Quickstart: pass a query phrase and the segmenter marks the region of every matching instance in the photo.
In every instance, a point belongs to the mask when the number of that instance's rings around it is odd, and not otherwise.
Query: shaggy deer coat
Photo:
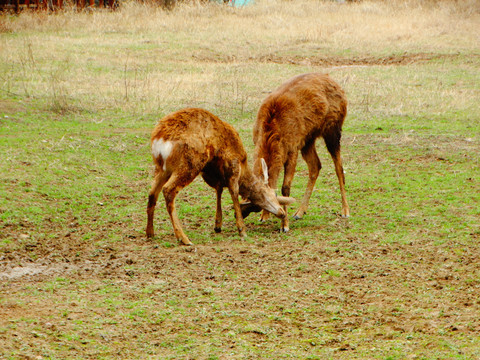
[[[294,176],[299,150],[307,164],[309,173],[309,179],[302,202],[293,218],[300,219],[306,211],[321,165],[315,146],[316,139],[322,137],[333,160],[340,187],[342,202],[342,216],[349,217],[349,209],[346,198],[345,189],[345,180],[340,151],[340,145],[342,126],[347,113],[347,101],[344,92],[338,84],[326,74],[309,73],[297,76],[286,82],[268,96],[261,104],[253,130],[253,140],[255,144],[254,163],[254,174],[261,175],[260,159],[264,158],[268,166],[269,186],[275,190],[280,172],[284,168],[284,178],[282,188],[282,195],[289,196],[291,185]],[[287,215],[282,221],[282,231],[289,231]],[[263,212],[261,220],[267,219],[269,215]]]
[[[175,207],[175,198],[179,191],[190,183],[200,174],[207,183],[216,190],[217,198],[215,225],[215,231],[220,233],[222,222],[221,195],[224,187],[227,187],[231,195],[235,212],[237,229],[242,237],[246,235],[246,230],[241,212],[239,200],[239,195],[265,210],[281,218],[286,215],[279,201],[284,204],[291,203],[293,199],[277,198],[274,191],[259,178],[254,176],[247,162],[247,154],[237,133],[234,128],[206,110],[195,108],[188,108],[165,116],[154,128],[151,137],[151,148],[155,169],[155,177],[149,194],[147,210],[147,226],[146,233],[149,238],[154,236],[153,220],[155,207],[159,194],[163,189],[167,210],[170,216],[176,238],[186,245],[192,244],[183,231]],[[265,177],[269,173],[265,167]]]

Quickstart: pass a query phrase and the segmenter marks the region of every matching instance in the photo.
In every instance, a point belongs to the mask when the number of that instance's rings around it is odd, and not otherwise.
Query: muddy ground
[[[235,235],[232,218],[224,225],[224,240],[192,247],[161,245],[164,239],[175,243],[165,220],[156,225],[166,228],[164,238],[148,241],[142,233],[120,225],[103,231],[120,231],[124,240],[120,243],[96,245],[80,238],[87,230],[72,222],[69,230],[51,228],[56,238],[42,242],[28,242],[28,228],[19,235],[25,243],[22,249],[2,255],[0,266],[1,295],[0,312],[0,335],[4,354],[18,354],[17,358],[98,358],[102,357],[143,358],[149,354],[164,358],[209,358],[208,354],[218,354],[219,358],[267,358],[286,357],[290,352],[295,359],[315,356],[339,358],[386,358],[389,354],[418,357],[432,349],[439,358],[474,358],[479,351],[468,346],[469,339],[477,339],[480,332],[479,263],[479,248],[469,248],[466,252],[452,253],[447,245],[433,246],[428,240],[407,244],[381,244],[373,238],[349,238],[337,246],[318,234],[309,240],[292,239],[276,232],[275,223],[263,224],[249,223],[249,234],[254,227],[270,235],[268,239],[254,236],[244,242]],[[333,217],[331,226],[346,227],[349,220]],[[191,343],[191,351],[177,349],[183,342]],[[135,309],[142,309],[144,315],[132,315]],[[115,287],[111,294],[104,289]]]

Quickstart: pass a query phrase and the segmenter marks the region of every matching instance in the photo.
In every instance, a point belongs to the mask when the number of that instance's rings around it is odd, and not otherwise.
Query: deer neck
[[[256,145],[254,153],[254,160],[253,171],[255,175],[261,177],[262,175],[262,168],[260,159],[263,158],[266,162],[270,171],[272,167],[273,168],[281,167],[283,162],[282,160],[284,156],[284,150],[281,145],[280,138],[278,135],[269,136],[258,143]]]

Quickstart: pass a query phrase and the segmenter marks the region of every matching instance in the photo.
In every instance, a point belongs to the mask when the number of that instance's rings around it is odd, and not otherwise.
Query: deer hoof
[[[304,211],[296,210],[298,211],[294,214],[293,218],[296,220],[302,219],[304,214],[306,213]]]
[[[214,230],[216,233],[220,233],[221,232],[221,228],[219,227],[215,227]]]
[[[187,238],[183,239],[181,239],[181,244],[187,246],[193,246],[193,243]]]

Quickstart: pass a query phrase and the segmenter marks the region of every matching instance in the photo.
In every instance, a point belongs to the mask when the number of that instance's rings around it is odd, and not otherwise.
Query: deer
[[[247,155],[239,135],[233,127],[208,111],[200,108],[186,108],[167,115],[158,122],[151,133],[151,152],[155,167],[154,178],[148,197],[146,234],[148,238],[154,237],[154,213],[159,193],[163,193],[175,236],[184,245],[193,245],[183,230],[176,211],[175,200],[178,193],[200,174],[208,185],[216,190],[216,211],[214,232],[221,232],[222,220],[221,196],[224,188],[228,188],[233,202],[237,228],[241,237],[246,238],[246,228],[242,214],[242,207],[254,206],[283,219],[286,215],[283,206],[292,203],[294,198],[279,196],[268,185],[268,171],[265,161],[259,160],[263,170],[262,178],[254,175],[247,161]],[[239,196],[246,200],[240,205]]]
[[[294,77],[283,84],[266,97],[259,109],[253,129],[254,155],[254,174],[261,176],[261,164],[264,160],[268,168],[268,183],[272,190],[276,188],[279,175],[283,167],[284,173],[283,184],[281,190],[282,195],[288,197],[296,168],[299,151],[308,166],[308,181],[302,202],[292,218],[299,219],[306,213],[314,186],[317,179],[322,165],[317,153],[315,143],[317,138],[322,137],[333,160],[337,177],[339,182],[342,202],[342,217],[348,217],[350,212],[346,197],[345,186],[345,179],[340,150],[340,144],[342,128],[347,112],[347,102],[345,94],[341,87],[327,74],[309,73]],[[289,232],[289,227],[288,215],[282,218],[281,232]],[[259,207],[245,205],[244,212],[245,218],[252,211],[260,211]],[[269,218],[269,214],[263,210],[259,221],[264,221]],[[283,205],[286,214],[288,205]]]

